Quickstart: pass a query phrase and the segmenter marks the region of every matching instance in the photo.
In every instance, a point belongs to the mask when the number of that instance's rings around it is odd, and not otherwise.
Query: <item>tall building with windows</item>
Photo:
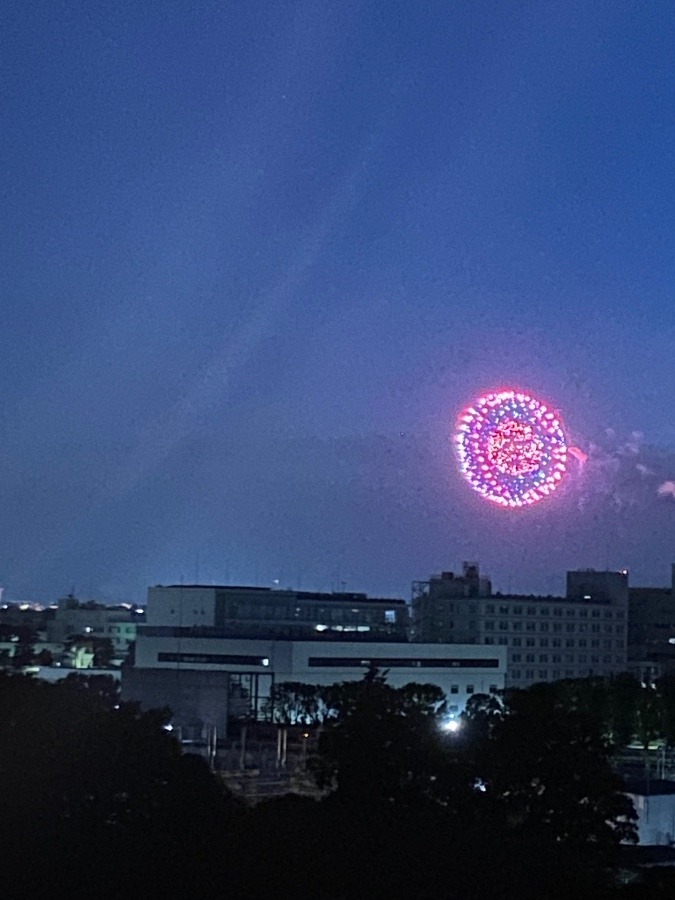
[[[605,676],[627,671],[627,651],[628,576],[626,572],[598,572],[591,570],[568,572],[566,597],[522,596],[494,594],[488,589],[489,581],[481,579],[476,564],[465,565],[463,575],[458,577],[449,572],[433,576],[426,582],[414,582],[412,600],[412,632],[415,641],[471,644],[506,648],[507,656],[506,686],[524,687],[537,682],[593,676]]]

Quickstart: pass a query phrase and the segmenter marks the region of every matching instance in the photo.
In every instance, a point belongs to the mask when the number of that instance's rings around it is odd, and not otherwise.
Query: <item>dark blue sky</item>
[[[675,8],[670,0],[575,2],[316,2],[34,2],[6,8],[3,38],[0,359],[0,583],[11,598],[50,600],[72,587],[82,596],[142,600],[148,584],[181,579],[273,583],[408,595],[410,581],[476,557],[502,590],[561,591],[566,567],[629,567],[633,583],[665,583],[675,554],[675,491],[658,487],[675,478],[675,125]],[[510,513],[484,503],[456,476],[449,439],[457,410],[480,391],[511,384],[532,390],[558,408],[572,440],[590,454],[589,463],[538,508]]]

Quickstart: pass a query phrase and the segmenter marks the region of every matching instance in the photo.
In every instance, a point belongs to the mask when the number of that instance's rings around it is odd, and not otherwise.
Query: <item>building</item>
[[[106,606],[92,601],[82,602],[70,595],[60,599],[57,608],[45,623],[48,641],[66,646],[73,635],[101,639],[108,638],[112,643],[115,657],[121,660],[127,656],[130,645],[135,641],[137,622],[144,621],[145,611],[141,608],[127,604],[116,606]]]
[[[415,641],[469,644],[507,648],[507,686],[524,687],[537,682],[594,676],[607,676],[627,671],[626,641],[628,598],[627,572],[599,572],[588,570],[568,573],[566,597],[515,596],[490,593],[489,580],[481,578],[476,563],[465,564],[462,577],[446,572],[433,576],[426,582],[414,582],[412,600],[412,632]]]
[[[243,587],[190,585],[149,588],[146,625],[138,627],[134,666],[125,668],[122,675],[123,699],[140,701],[145,708],[170,706],[176,722],[182,728],[208,726],[224,737],[233,720],[262,720],[271,718],[270,696],[273,684],[284,682],[325,685],[362,678],[370,666],[388,671],[388,682],[397,687],[411,682],[434,683],[447,694],[451,714],[460,714],[471,694],[494,692],[503,689],[506,664],[506,649],[499,647],[409,643],[407,639],[408,611],[404,601],[367,598],[361,594],[314,594]]]
[[[668,846],[673,847],[675,843],[675,782],[662,779],[654,779],[628,785],[628,794],[633,802],[637,815],[638,844],[652,846]]]
[[[671,568],[671,584],[670,588],[656,587],[630,587],[628,594],[628,649],[629,669],[643,680],[652,680],[665,672],[675,670],[675,563]]]
[[[402,641],[408,640],[409,618],[408,605],[401,599],[371,598],[361,593],[322,593],[243,586],[174,585],[149,587],[146,626],[154,628],[188,630],[192,635],[196,629],[208,629],[210,635],[216,628],[221,637],[258,638],[263,636],[291,639],[316,638],[318,634],[325,639],[340,639],[347,633],[351,639]]]

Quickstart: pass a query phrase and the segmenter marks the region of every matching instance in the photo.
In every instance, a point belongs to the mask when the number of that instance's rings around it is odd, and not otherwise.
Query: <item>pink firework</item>
[[[555,414],[537,399],[521,392],[507,390],[483,396],[460,414],[455,442],[460,471],[472,487],[487,499],[502,506],[512,508],[530,505],[549,495],[560,483],[565,474],[568,449],[560,423]]]

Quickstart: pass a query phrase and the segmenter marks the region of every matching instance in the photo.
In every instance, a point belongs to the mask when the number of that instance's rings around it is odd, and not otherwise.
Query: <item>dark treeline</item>
[[[675,675],[666,675],[652,683],[644,684],[630,674],[623,674],[610,678],[593,678],[561,680],[547,685],[537,685],[534,690],[545,692],[548,702],[561,711],[586,713],[593,718],[608,742],[616,749],[637,743],[645,748],[657,740],[675,748]],[[331,718],[336,687],[287,682],[274,685],[270,717],[279,724],[318,725]],[[438,689],[426,687],[437,700],[440,695]],[[513,697],[515,692],[508,692],[508,696]]]
[[[54,685],[18,675],[0,676],[0,772],[3,786],[2,877],[6,897],[159,896],[245,898],[484,898],[653,897],[673,895],[665,877],[647,885],[625,875],[619,845],[635,839],[634,810],[610,764],[609,718],[598,715],[600,683],[537,686],[499,698],[482,695],[472,697],[458,731],[448,731],[445,699],[437,688],[423,684],[394,689],[375,671],[362,681],[333,686],[324,697],[316,753],[308,762],[323,794],[320,800],[290,796],[248,808],[228,793],[200,757],[185,755],[166,728],[169,711],[141,712],[135,704],[121,704],[111,678],[69,679]]]

